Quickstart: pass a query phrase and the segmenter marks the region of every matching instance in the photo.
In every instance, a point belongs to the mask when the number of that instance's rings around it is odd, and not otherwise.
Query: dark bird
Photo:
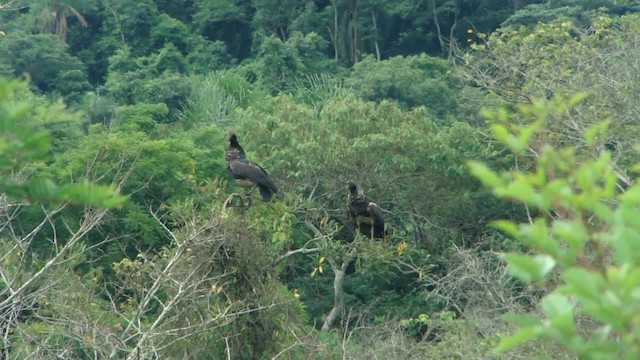
[[[278,192],[274,182],[265,169],[246,158],[245,153],[235,134],[231,134],[229,140],[230,144],[224,158],[227,162],[227,172],[233,177],[237,184],[248,189],[247,194],[249,198],[257,186],[264,201],[270,201],[274,193]]]
[[[378,238],[384,238],[385,233],[384,226],[384,216],[383,211],[379,204],[374,200],[365,195],[362,190],[357,187],[353,182],[349,181],[347,186],[348,190],[348,217],[351,223],[365,236],[371,239]]]

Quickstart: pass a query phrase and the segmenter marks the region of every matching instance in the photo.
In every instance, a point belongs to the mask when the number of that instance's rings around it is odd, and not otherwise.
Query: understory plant
[[[640,359],[640,240],[640,186],[635,182],[630,186],[622,183],[606,144],[611,141],[607,120],[589,127],[582,133],[584,146],[551,146],[550,142],[562,144],[562,133],[547,132],[549,122],[559,121],[570,113],[577,103],[588,100],[588,95],[580,94],[572,97],[558,96],[548,101],[534,101],[530,104],[520,105],[514,113],[504,109],[485,111],[494,136],[520,159],[520,167],[504,173],[496,173],[478,161],[469,164],[474,175],[497,196],[524,204],[530,215],[528,222],[518,224],[511,221],[495,221],[495,225],[509,236],[529,246],[530,252],[505,255],[511,275],[532,286],[545,287],[548,291],[539,304],[543,318],[531,315],[509,315],[507,319],[520,327],[516,332],[502,340],[496,350],[502,352],[534,339],[555,341],[581,359]],[[629,171],[639,171],[637,165]]]

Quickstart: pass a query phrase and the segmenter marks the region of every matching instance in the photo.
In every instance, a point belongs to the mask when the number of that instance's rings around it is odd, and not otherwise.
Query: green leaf
[[[521,181],[517,181],[509,183],[506,188],[499,188],[495,190],[496,195],[520,201],[536,207],[537,208],[547,208],[544,200],[540,194],[536,193],[532,186]]]
[[[495,137],[501,142],[508,147],[515,153],[521,153],[524,148],[520,143],[519,139],[511,134],[510,134],[508,130],[504,125],[500,124],[491,124],[490,128]]]
[[[527,283],[543,279],[554,267],[556,263],[552,257],[547,255],[540,255],[532,256],[517,254],[510,254],[505,256],[505,257],[509,264],[508,269],[509,273]]]
[[[640,205],[640,186],[637,185],[632,187],[618,197],[623,202],[628,205],[633,205],[635,206]]]
[[[487,167],[487,166],[480,162],[473,161],[469,161],[467,164],[470,169],[471,173],[477,178],[486,186],[490,188],[494,188],[504,186],[504,180],[498,176],[499,175]]]
[[[491,225],[497,228],[508,235],[509,236],[515,239],[516,239],[520,236],[520,232],[519,228],[517,224],[511,221],[507,220],[497,220],[491,222]]]
[[[637,291],[640,296],[640,267],[637,267],[631,271],[625,278],[623,282],[623,289],[628,296],[632,296]],[[640,299],[633,299],[636,301],[640,300]]]
[[[571,108],[577,105],[583,101],[589,96],[589,92],[579,92],[568,98],[568,100],[565,100],[567,107]]]
[[[552,318],[569,314],[573,314],[574,308],[567,296],[555,293],[551,293],[543,298],[541,305],[543,310],[548,317]]]
[[[511,324],[516,325],[520,327],[529,327],[538,326],[542,324],[541,320],[537,317],[532,315],[522,314],[506,314],[502,316],[503,319]]]
[[[558,178],[560,179],[555,179],[547,183],[542,190],[541,193],[545,202],[549,204],[554,200],[560,200],[572,195],[572,191],[571,187],[566,179],[562,179]]]
[[[634,264],[640,263],[640,225],[637,220],[638,218],[638,210],[634,207],[630,207],[623,204],[614,212],[613,219],[613,225],[610,231],[606,236],[607,241],[612,245],[615,251],[614,256],[619,263],[623,263],[630,262]]]
[[[539,251],[558,257],[562,252],[559,245],[556,240],[549,235],[548,227],[545,218],[536,218],[532,225],[526,225],[522,227],[521,233],[526,241]]]
[[[543,298],[541,302],[541,306],[546,315],[551,319],[550,326],[560,331],[565,336],[570,338],[574,336],[576,332],[574,321],[574,307],[567,296],[556,293],[551,293]],[[570,339],[564,339],[565,343]]]
[[[578,254],[582,252],[584,246],[589,238],[589,234],[581,221],[574,219],[570,221],[557,220],[553,223],[552,232],[554,236],[563,240],[566,241],[569,247],[574,253]]]
[[[520,136],[518,140],[518,145],[519,149],[524,150],[527,146],[532,136],[540,130],[541,126],[539,121],[528,126],[523,127],[520,131]]]
[[[501,340],[499,344],[494,351],[498,353],[504,352],[514,348],[522,344],[535,338],[539,335],[540,331],[538,328],[532,327],[526,327],[528,328],[519,329],[516,333]]]
[[[562,275],[567,283],[567,289],[569,289],[569,295],[573,295],[585,300],[596,301],[601,295],[601,286],[604,282],[604,280],[600,274],[594,273],[580,267],[573,267],[566,270]]]
[[[602,134],[606,134],[609,128],[611,122],[609,118],[596,124],[587,129],[584,134],[585,143],[589,146],[593,145],[597,136]]]

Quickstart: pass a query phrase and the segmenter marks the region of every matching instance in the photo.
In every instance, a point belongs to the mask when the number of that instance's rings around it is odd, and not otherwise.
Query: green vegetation
[[[639,141],[639,106],[640,8],[636,1],[512,0],[343,1],[102,0],[46,1],[14,0],[0,3],[0,339],[0,358],[59,359],[366,359],[635,359],[640,357],[640,312]],[[271,202],[261,201],[257,190],[251,204],[232,198],[243,192],[226,173],[225,153],[230,133],[237,133],[248,158],[265,167],[280,189]],[[354,230],[346,215],[347,181],[354,181],[383,207],[388,232],[384,240],[370,240]]]

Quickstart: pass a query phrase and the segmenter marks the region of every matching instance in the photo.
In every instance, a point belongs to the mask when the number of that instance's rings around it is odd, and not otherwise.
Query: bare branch
[[[106,210],[93,209],[89,208],[85,211],[85,216],[78,230],[72,234],[71,238],[67,242],[59,251],[36,272],[25,281],[20,287],[16,289],[5,299],[0,304],[0,310],[15,301],[16,297],[22,295],[24,291],[43,276],[43,274],[54,266],[58,264],[59,260],[65,256],[89,231],[95,227],[106,213]],[[49,222],[46,218],[43,222]]]
[[[315,253],[320,251],[320,248],[314,247],[316,248],[307,248],[307,246],[313,242],[325,239],[326,237],[324,234],[322,238],[314,238],[310,240],[301,248],[294,250],[289,251],[282,255],[277,258],[274,262],[274,264],[277,264],[287,258],[294,255],[302,253],[303,254]]]
[[[0,4],[0,11],[17,11],[28,8],[29,7],[28,5],[24,5],[20,6],[19,4],[21,0],[11,0],[3,4]]]

